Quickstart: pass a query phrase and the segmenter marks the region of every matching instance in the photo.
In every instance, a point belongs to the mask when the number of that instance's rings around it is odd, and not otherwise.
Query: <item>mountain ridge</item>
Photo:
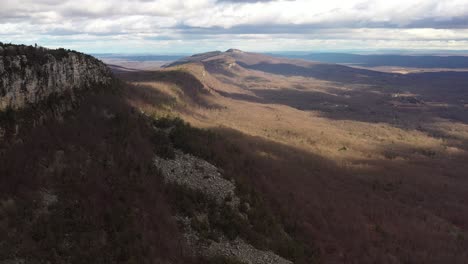
[[[366,263],[420,262],[429,263],[464,263],[468,255],[462,249],[466,244],[466,222],[468,210],[459,198],[464,196],[466,186],[467,128],[467,74],[463,72],[387,73],[332,64],[312,62],[247,53],[218,52],[193,56],[191,61],[156,71],[145,71],[146,78],[134,79],[140,74],[130,73],[121,76],[136,84],[147,94],[156,94],[172,104],[155,105],[149,101],[133,100],[134,105],[149,115],[177,115],[195,126],[211,131],[217,135],[206,138],[204,157],[213,164],[223,167],[234,162],[237,176],[248,175],[254,179],[254,186],[297,220],[297,231],[306,243],[313,243],[315,251],[325,263],[345,263],[351,259]],[[204,99],[219,105],[216,109],[190,103],[178,94],[192,91],[171,72],[182,72],[188,74],[210,92]],[[210,147],[219,135],[226,135],[227,140],[234,140],[236,145],[245,146],[240,155],[249,158],[243,163],[235,163],[239,152],[227,148],[223,141],[214,152]],[[231,130],[243,134],[237,137]]]
[[[271,205],[263,199],[261,193],[250,186],[248,178],[235,179],[230,169],[224,171],[206,162],[202,154],[210,144],[204,144],[204,139],[212,136],[210,132],[195,128],[181,120],[150,115],[131,103],[136,99],[153,104],[163,103],[165,98],[148,92],[145,86],[117,80],[125,74],[130,74],[134,82],[161,79],[182,86],[177,92],[181,104],[216,110],[217,106],[204,102],[213,94],[209,86],[192,73],[174,69],[162,72],[126,72],[113,75],[104,64],[88,56],[65,50],[50,50],[33,47],[9,45],[2,57],[5,66],[2,75],[7,93],[0,98],[7,103],[0,116],[0,263],[27,263],[47,262],[55,263],[200,263],[266,264],[274,262],[287,263],[297,260],[303,262],[314,259],[312,250],[286,233],[284,223],[277,219]],[[211,195],[196,189],[199,183],[211,190],[224,186],[229,186],[229,193],[214,202]],[[191,182],[186,173],[196,171],[195,184],[179,185],[175,182],[165,182],[165,176],[182,178],[182,182]],[[20,100],[14,97],[27,92],[33,95]],[[227,138],[219,138],[219,143],[227,145]],[[195,241],[185,240],[186,236],[197,236]],[[163,169],[169,164],[171,168],[168,172]],[[272,228],[264,229],[268,222]],[[231,144],[227,149],[236,150]]]

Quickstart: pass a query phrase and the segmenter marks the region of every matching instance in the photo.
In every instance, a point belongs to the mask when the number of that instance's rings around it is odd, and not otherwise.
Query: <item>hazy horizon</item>
[[[468,55],[468,50],[438,50],[440,49],[432,50],[396,50],[392,49],[384,50],[349,50],[343,49],[345,50],[275,50],[271,51],[251,50],[241,50],[247,52],[267,54],[283,54],[287,55],[302,54],[325,53],[338,53],[349,54],[372,55],[403,55],[407,54],[412,55],[438,55],[443,54],[457,56],[464,56]],[[99,55],[107,56],[108,55],[135,56],[153,55],[154,56],[189,56],[197,53],[201,53],[215,51],[220,51],[222,52],[226,50],[205,50],[207,51],[195,52],[189,52],[191,51],[183,52],[165,53],[156,51],[140,52],[94,52],[89,54],[98,56]]]

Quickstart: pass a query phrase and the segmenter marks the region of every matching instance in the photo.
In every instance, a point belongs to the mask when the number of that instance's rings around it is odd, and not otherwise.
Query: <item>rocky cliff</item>
[[[61,95],[66,94],[74,98],[77,91],[107,86],[111,84],[112,76],[105,64],[94,58],[77,52],[60,49],[58,50],[51,50],[38,47],[27,46],[5,45],[0,43],[0,111],[8,108],[19,109],[25,106],[39,102],[46,99],[51,95]]]

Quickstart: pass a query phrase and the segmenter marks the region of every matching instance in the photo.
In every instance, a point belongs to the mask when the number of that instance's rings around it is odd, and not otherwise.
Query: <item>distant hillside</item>
[[[420,73],[387,73],[322,62],[271,56],[234,50],[223,52],[209,52],[182,59],[159,71],[129,72],[118,75],[135,84],[131,103],[149,115],[176,115],[211,134],[174,132],[171,137],[177,142],[182,134],[186,138],[184,151],[198,155],[219,167],[237,181],[252,179],[249,184],[277,208],[275,216],[285,223],[287,233],[305,246],[302,252],[315,254],[324,263],[467,263],[468,208],[466,204],[468,141],[468,73],[443,70]],[[274,247],[270,248],[288,259],[309,263],[302,253],[293,258]],[[191,226],[201,226],[195,221]]]
[[[302,59],[330,63],[351,64],[355,64],[359,66],[369,67],[384,66],[413,67],[416,68],[448,68],[452,69],[461,68],[468,68],[468,56],[443,56],[421,55],[364,55],[341,53],[310,53],[312,54],[300,55],[281,55],[284,57]]]
[[[128,54],[92,54],[96,57],[102,59],[118,59],[130,61],[136,61],[140,62],[149,61],[174,61],[179,59],[183,57],[184,56],[172,55],[148,55]]]
[[[198,54],[193,55],[189,57],[180,58],[177,60],[168,64],[164,65],[164,67],[169,67],[183,64],[193,62],[199,62],[209,58],[217,56],[222,54],[222,52],[220,51],[212,51],[214,52],[210,52]]]
[[[354,77],[358,74],[369,74],[386,75],[379,72],[353,68],[335,64],[318,62],[314,62],[298,59],[293,59],[282,57],[276,57],[265,54],[246,52],[235,49],[230,49],[225,52],[216,51],[198,54],[180,59],[172,63],[165,65],[165,68],[190,63],[201,63],[215,67],[216,64],[223,63],[231,64],[231,68],[235,64],[246,69],[259,70],[277,74],[288,75],[308,76],[322,78],[332,78],[332,76],[339,76],[339,78],[344,78],[350,74]]]
[[[170,67],[187,64],[202,64],[208,72],[234,77],[237,71],[241,71],[245,74],[249,74],[248,71],[259,71],[271,74],[291,77],[297,76],[340,83],[344,85],[353,84],[363,84],[375,86],[394,87],[406,87],[410,86],[417,87],[428,90],[437,89],[439,92],[444,91],[445,95],[455,96],[457,92],[464,93],[465,82],[468,82],[468,75],[464,72],[458,72],[445,70],[441,71],[405,74],[357,68],[345,65],[329,62],[312,61],[299,58],[280,57],[263,54],[246,52],[231,49],[225,52],[210,52],[191,56],[166,65],[165,67]],[[409,58],[413,56],[401,56],[402,60]],[[462,59],[468,59],[468,57],[458,57]],[[433,67],[438,67],[434,63]],[[442,59],[447,57],[439,57]]]

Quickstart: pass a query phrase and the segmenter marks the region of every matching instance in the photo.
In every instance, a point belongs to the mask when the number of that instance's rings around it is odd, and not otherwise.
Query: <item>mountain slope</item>
[[[7,107],[0,112],[0,235],[0,263],[219,263],[311,263],[314,258],[313,251],[290,236],[285,230],[285,225],[260,192],[251,186],[249,177],[235,178],[232,170],[218,168],[205,161],[204,147],[213,147],[204,141],[212,136],[211,132],[194,128],[178,119],[154,118],[129,104],[135,101],[156,104],[167,103],[166,97],[153,93],[145,93],[144,86],[126,83],[116,79],[101,62],[91,57],[70,51],[8,45],[4,54],[3,88],[7,91],[1,98]],[[174,95],[179,96],[177,103],[208,109],[218,108],[206,101],[213,96],[212,92],[193,75],[187,72],[173,70],[160,73],[136,72],[129,76],[134,82],[155,79],[174,83],[180,87]],[[221,199],[215,198],[205,188],[219,194],[218,186],[229,186],[229,193]],[[183,181],[167,181],[179,177]],[[220,139],[219,144],[227,143],[226,139]],[[198,158],[188,153],[197,154]]]
[[[341,65],[316,62],[294,59],[281,58],[260,54],[245,52],[239,50],[231,49],[223,53],[219,52],[212,52],[195,55],[191,57],[185,58],[165,66],[168,67],[190,63],[203,63],[209,72],[220,68],[215,66],[221,62],[232,67],[236,66],[252,70],[258,70],[274,74],[278,74],[290,76],[297,76],[312,77],[325,80],[334,81],[358,82],[360,78],[377,77],[390,77],[394,75],[373,71],[353,68]]]
[[[311,247],[324,263],[464,263],[468,257],[463,249],[466,245],[468,210],[465,203],[468,184],[465,174],[468,149],[467,91],[463,83],[467,78],[465,73],[444,72],[417,74],[389,74],[350,68],[342,66],[277,58],[232,50],[228,52],[197,56],[202,59],[177,64],[160,71],[143,73],[149,78],[137,80],[134,93],[153,93],[173,104],[164,104],[159,101],[130,99],[130,103],[150,115],[166,114],[180,117],[196,126],[211,132],[211,136],[186,133],[182,150],[201,157],[232,174],[235,179],[249,178],[254,189],[259,190],[294,237]],[[177,71],[189,74],[208,92],[205,99],[218,105],[211,108],[189,103],[176,95],[186,90],[177,79],[171,79],[167,73]],[[122,78],[133,80],[130,73]]]
[[[234,50],[222,53],[210,53],[192,56],[200,60],[192,60],[187,64],[184,59],[175,63],[180,67],[192,69],[196,63],[204,68],[195,72],[199,79],[207,79],[211,77],[212,89],[217,90],[225,96],[241,98],[252,101],[283,104],[301,109],[314,110],[325,110],[325,114],[334,118],[345,119],[356,119],[366,121],[405,122],[404,126],[413,122],[406,123],[404,119],[411,119],[415,116],[412,111],[407,111],[408,107],[413,108],[418,115],[422,114],[422,110],[432,112],[427,116],[428,120],[435,116],[464,122],[468,121],[465,114],[468,93],[464,84],[468,81],[468,74],[461,72],[433,72],[402,74],[381,72],[354,68],[340,65],[273,57]],[[203,76],[203,70],[211,74]],[[446,104],[445,108],[436,105]],[[404,114],[406,118],[397,118]]]
[[[172,216],[172,208],[167,202],[162,178],[153,163],[154,153],[159,147],[154,144],[158,139],[149,121],[128,105],[123,95],[126,85],[113,77],[105,65],[90,56],[64,50],[49,50],[31,47],[7,45],[2,56],[3,68],[1,73],[3,93],[1,99],[7,106],[0,114],[0,263],[191,263],[196,261],[187,254],[183,254],[185,245],[180,242],[182,238],[177,225]]]

